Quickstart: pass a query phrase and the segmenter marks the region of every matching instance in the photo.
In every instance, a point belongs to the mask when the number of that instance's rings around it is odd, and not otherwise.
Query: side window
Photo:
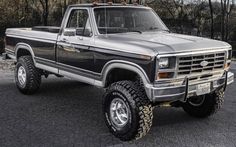
[[[91,28],[90,22],[89,19],[88,11],[83,9],[75,9],[77,10],[72,10],[70,15],[69,18],[68,22],[66,26],[66,29],[76,29],[76,35],[83,36],[91,36],[92,33]]]

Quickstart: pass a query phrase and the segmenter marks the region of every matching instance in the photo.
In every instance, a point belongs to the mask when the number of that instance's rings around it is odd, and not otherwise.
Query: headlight
[[[160,58],[159,61],[159,68],[162,69],[170,67],[169,66],[169,59],[167,58]]]
[[[230,67],[231,63],[232,55],[232,50],[228,50],[226,56],[227,57],[224,69],[228,71]]]
[[[232,50],[229,50],[227,53],[227,60],[231,60],[232,56]]]

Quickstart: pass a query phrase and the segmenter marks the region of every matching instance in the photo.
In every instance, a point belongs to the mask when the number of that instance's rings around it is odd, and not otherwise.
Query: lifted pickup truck
[[[138,139],[146,135],[149,131],[152,124],[154,106],[165,106],[182,107],[184,111],[193,116],[202,118],[207,117],[215,113],[222,106],[224,94],[227,85],[232,83],[234,79],[234,74],[228,71],[231,63],[231,46],[224,42],[203,38],[171,33],[158,16],[151,8],[137,5],[107,4],[83,4],[69,6],[60,28],[54,27],[14,28],[6,30],[6,56],[16,60],[15,79],[17,88],[24,94],[33,94],[40,88],[42,74],[47,77],[50,74],[67,77],[106,89],[104,96],[103,107],[104,117],[107,125],[112,133],[117,137],[124,141]]]

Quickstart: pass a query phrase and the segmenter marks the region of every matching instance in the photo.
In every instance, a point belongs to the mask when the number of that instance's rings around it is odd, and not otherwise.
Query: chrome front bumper
[[[156,86],[146,85],[145,88],[146,91],[148,96],[152,102],[159,102],[178,101],[185,101],[188,99],[186,98],[192,97],[197,95],[196,91],[197,87],[197,85],[205,83],[210,83],[210,91],[212,92],[220,88],[226,88],[226,86],[234,82],[234,73],[230,72],[225,72],[222,77],[214,79],[204,79],[200,81],[198,81],[194,83],[189,82],[189,80],[190,79],[186,78],[181,82],[183,83],[176,86],[174,82],[173,82],[172,86],[165,86],[163,87],[159,85],[158,87]]]

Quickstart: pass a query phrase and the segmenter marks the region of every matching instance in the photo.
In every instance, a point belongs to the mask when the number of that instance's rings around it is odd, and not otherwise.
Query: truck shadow
[[[76,81],[66,80],[63,79],[58,81],[59,80],[48,81],[42,85],[41,89],[40,90],[36,95],[45,97],[50,98],[53,100],[66,100],[70,102],[75,102],[74,104],[79,103],[82,105],[87,105],[89,102],[89,108],[85,109],[85,111],[91,111],[95,105],[96,107],[100,109],[95,111],[100,112],[100,115],[102,115],[102,102],[104,90],[82,83]],[[185,122],[189,122],[198,120],[202,120],[191,117],[185,113],[182,109],[183,108],[160,108],[156,107],[154,110],[154,115],[153,126],[163,126],[173,124],[179,124]],[[76,105],[72,105],[75,106],[76,108]]]
[[[95,87],[73,81],[62,79],[48,78],[50,79],[44,80],[39,92],[31,96],[26,96],[19,93],[12,82],[0,85],[2,87],[8,87],[9,91],[4,92],[11,104],[5,103],[8,105],[0,105],[2,109],[5,107],[10,110],[11,115],[7,115],[4,113],[0,113],[1,118],[7,118],[2,128],[12,128],[12,131],[8,134],[4,134],[6,138],[10,137],[10,140],[26,140],[32,146],[62,145],[69,146],[109,146],[113,145],[126,146],[131,146],[137,144],[142,144],[146,142],[153,142],[159,136],[164,136],[165,132],[159,129],[164,127],[168,130],[173,129],[173,126],[184,125],[190,125],[197,120],[188,116],[181,110],[170,108],[156,108],[154,112],[153,128],[152,128],[150,133],[144,138],[134,143],[128,143],[122,142],[109,133],[109,131],[106,126],[103,118],[102,107],[102,96],[104,91]],[[22,129],[21,123],[27,125],[26,129]],[[20,136],[11,134],[21,134]]]
[[[104,91],[95,87],[84,84],[78,82],[67,80],[62,80],[50,81],[50,80],[43,84],[39,93],[36,97],[46,97],[40,102],[50,104],[51,111],[45,113],[49,115],[48,118],[52,117],[51,115],[57,116],[60,118],[59,122],[63,124],[70,124],[67,129],[75,130],[72,133],[79,133],[74,135],[80,138],[85,135],[86,137],[82,139],[85,144],[93,145],[93,143],[97,144],[108,145],[121,144],[122,142],[117,139],[110,134],[106,126],[103,118],[102,107],[102,96]],[[182,109],[170,108],[155,108],[154,113],[153,127],[156,128],[162,127],[166,127],[181,124],[189,124],[193,123],[197,121],[197,119],[191,117],[186,114]],[[65,126],[59,126],[63,128],[60,128],[66,130]],[[89,140],[93,137],[93,141]],[[69,131],[67,134],[71,134]],[[159,132],[160,134],[163,132]]]

